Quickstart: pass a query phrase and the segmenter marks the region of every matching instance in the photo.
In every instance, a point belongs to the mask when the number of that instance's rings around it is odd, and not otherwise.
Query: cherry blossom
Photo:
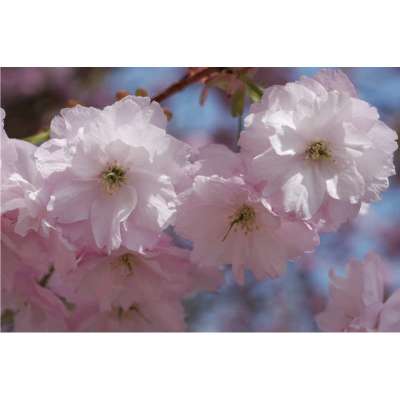
[[[314,79],[308,78],[281,86],[272,86],[265,91],[261,102],[253,106],[245,124],[239,143],[244,154],[247,158],[254,182],[265,182],[264,194],[278,212],[294,213],[298,216],[320,224],[326,222],[328,226],[331,219],[339,210],[344,220],[355,216],[362,202],[378,201],[381,192],[388,187],[388,177],[394,174],[393,153],[397,148],[396,133],[380,120],[377,110],[359,98],[353,97],[355,93],[354,88],[343,73],[329,74],[324,72]]]
[[[400,331],[400,288],[395,292],[384,302],[384,262],[376,253],[369,253],[363,262],[352,259],[347,266],[346,277],[337,276],[333,269],[330,273],[330,299],[325,311],[317,315],[317,322],[322,331]]]
[[[50,198],[49,193],[43,188],[43,179],[36,167],[34,156],[37,147],[27,142],[15,139],[10,139],[2,128],[2,141],[1,145],[2,157],[2,184],[1,188],[2,204],[1,210],[2,214],[9,212],[13,210],[18,210],[17,220],[15,226],[15,231],[23,237],[30,230],[45,232],[50,227],[46,219],[46,208]]]
[[[289,270],[299,279],[313,268],[312,256],[300,258],[319,246],[319,233],[337,231],[344,223],[366,213],[389,185],[389,177],[395,173],[393,155],[397,148],[396,133],[381,121],[376,109],[361,99],[349,78],[340,70],[322,70],[314,76],[261,90],[253,81],[249,68],[202,68],[193,70],[152,98],[129,95],[127,91],[120,92],[115,103],[101,109],[76,105],[63,109],[51,121],[49,133],[41,132],[24,140],[10,138],[5,131],[5,111],[0,107],[1,154],[1,328],[10,331],[127,331],[182,331],[193,328],[186,312],[198,296],[216,298],[231,288],[243,294],[251,284],[258,284],[258,292],[281,281],[269,282],[285,273],[289,261],[301,261],[300,270]],[[329,299],[325,310],[315,317],[321,331],[348,331],[355,332],[400,331],[400,289],[393,290],[395,280],[388,279],[386,264],[376,253],[369,253],[364,261],[350,260],[344,277],[332,270],[329,274]],[[236,151],[212,141],[211,135],[203,135],[203,146],[186,134],[186,144],[167,132],[166,110],[158,103],[194,82],[221,87],[232,96],[231,115],[239,115],[244,107],[246,96],[253,101],[237,144],[227,140]],[[246,317],[249,306],[228,302],[221,308],[225,329],[238,329],[251,322]],[[324,297],[315,293],[306,300],[313,304],[311,315],[322,309]],[[282,322],[268,323],[260,318],[254,326],[264,330],[282,328]],[[304,283],[304,299],[312,285]],[[339,240],[348,240],[349,228]],[[285,322],[294,313],[285,310]],[[275,307],[269,315],[279,315]],[[139,90],[137,94],[147,95],[147,91]],[[36,146],[38,136],[44,142]],[[317,272],[325,274],[321,265]]]
[[[133,250],[139,250],[153,246],[161,232],[171,223],[175,210],[176,189],[174,185],[181,179],[188,154],[188,147],[167,134],[164,129],[166,120],[159,106],[155,103],[150,103],[149,99],[130,96],[102,110],[78,106],[73,109],[62,111],[61,116],[55,118],[52,123],[52,135],[56,138],[49,141],[44,152],[38,150],[37,155],[39,168],[54,184],[53,193],[54,201],[49,209],[51,215],[58,224],[71,224],[82,222],[90,225],[94,243],[99,248],[109,252],[123,245]]]
[[[54,225],[49,216],[47,210],[53,200],[48,187],[46,187],[44,179],[36,167],[34,156],[35,146],[27,142],[15,139],[9,139],[3,129],[1,149],[2,153],[1,190],[1,196],[2,240],[6,245],[8,249],[13,249],[23,259],[35,258],[34,266],[37,271],[46,272],[51,262],[57,268],[64,271],[73,268],[75,264],[74,247],[64,238],[60,229]],[[42,261],[38,261],[40,256]]]
[[[175,228],[178,233],[193,242],[193,249],[192,256],[193,262],[203,265],[213,265],[232,264],[233,272],[238,283],[244,283],[244,273],[245,267],[249,267],[258,279],[264,279],[268,277],[276,277],[283,273],[289,260],[299,257],[303,252],[312,250],[318,243],[318,237],[314,230],[304,222],[286,220],[273,213],[268,203],[260,197],[258,193],[241,178],[235,177],[227,179],[214,175],[210,177],[196,176],[193,187],[181,195],[178,208]]]
[[[201,271],[189,261],[189,251],[172,246],[171,239],[164,235],[155,248],[144,253],[133,252],[125,248],[121,248],[110,255],[89,257],[81,262],[78,269],[65,278],[73,290],[68,293],[69,299],[77,308],[80,315],[79,321],[72,322],[76,330],[147,331],[175,331],[184,330],[184,311],[181,301],[183,297],[201,290],[214,290],[221,281],[221,274],[214,270],[206,271]],[[51,286],[58,292],[62,290],[56,285]]]
[[[48,255],[41,247],[37,248],[37,243],[25,242],[23,248],[7,248],[10,238],[5,241],[3,232],[1,255],[2,312],[2,322],[8,328],[18,332],[49,331],[67,331],[68,310],[60,298],[45,286],[47,270],[49,260]]]

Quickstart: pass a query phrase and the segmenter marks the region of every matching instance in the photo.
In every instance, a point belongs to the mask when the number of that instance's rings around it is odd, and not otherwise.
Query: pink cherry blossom
[[[96,246],[109,252],[123,245],[133,250],[140,250],[154,245],[160,233],[172,220],[175,210],[176,186],[184,177],[184,167],[189,156],[189,147],[165,133],[165,118],[160,106],[146,98],[129,96],[102,110],[78,106],[73,109],[61,111],[61,116],[55,118],[52,123],[52,135],[56,138],[49,141],[45,149],[39,149],[36,155],[39,168],[48,179],[54,182],[53,196],[54,200],[49,209],[51,215],[58,224],[72,224],[82,222],[88,224]]]
[[[384,301],[384,262],[376,253],[369,253],[363,262],[351,260],[347,266],[347,272],[345,277],[337,276],[333,270],[330,271],[330,299],[325,311],[317,315],[317,322],[322,331],[400,331],[400,289],[391,295],[388,300]]]
[[[2,215],[13,210],[18,210],[17,220],[15,226],[15,232],[24,237],[29,230],[46,232],[50,226],[46,220],[46,207],[50,199],[49,195],[43,187],[43,179],[36,167],[34,158],[34,154],[36,147],[30,143],[15,139],[9,139],[3,129],[2,132],[2,142],[1,146],[2,154],[2,160],[1,211]]]
[[[232,280],[244,285],[247,269],[258,280],[279,277],[284,273],[288,262],[314,250],[319,243],[319,232],[336,230],[347,221],[365,212],[389,185],[389,177],[394,174],[393,154],[397,148],[397,134],[380,120],[377,110],[359,98],[356,88],[342,71],[330,69],[285,85],[272,86],[264,91],[261,101],[252,105],[239,141],[240,151],[234,152],[220,143],[191,147],[167,133],[167,120],[161,106],[147,97],[128,96],[103,109],[79,106],[62,110],[51,122],[49,140],[37,147],[25,140],[9,138],[4,128],[5,111],[0,108],[1,170],[1,328],[16,331],[186,331],[185,301],[190,306],[200,292],[216,292],[225,283],[230,291]],[[400,331],[400,289],[393,290],[383,259],[371,252],[363,261],[351,260],[343,277],[330,270],[329,299],[325,310],[315,318],[322,331],[382,332]],[[224,327],[237,329],[248,322],[249,310],[238,301],[236,311],[231,302],[222,305],[219,313],[229,322]],[[252,100],[259,91],[245,74],[241,86],[253,91]],[[313,309],[320,310],[324,297],[310,295]],[[255,326],[262,329],[277,325],[258,321]],[[302,291],[311,292],[310,285],[302,278]],[[217,293],[207,293],[207,299],[216,299]],[[234,275],[224,275],[228,264]],[[239,289],[240,294],[254,289],[247,287]]]
[[[172,246],[170,239],[164,236],[153,250],[142,253],[133,252],[122,248],[107,256],[95,256],[83,261],[75,272],[71,273],[67,280],[74,289],[69,295],[69,300],[76,305],[81,316],[79,321],[72,321],[77,330],[152,331],[176,331],[185,329],[183,308],[181,302],[183,296],[205,289],[213,290],[219,285],[222,276],[215,271],[209,271],[205,274],[190,262],[188,251]]]
[[[318,93],[319,91],[322,95],[325,89],[329,91],[335,90],[339,92],[344,93],[352,97],[358,97],[357,91],[353,84],[346,74],[343,71],[335,69],[322,69],[317,73],[312,78],[304,76],[300,78],[300,82],[304,85],[308,87]],[[320,84],[324,88],[321,90]]]
[[[2,134],[2,172],[1,199],[2,241],[7,244],[7,249],[12,249],[29,265],[35,265],[36,271],[46,272],[50,263],[60,270],[66,270],[74,267],[75,263],[74,249],[64,238],[61,231],[50,222],[47,209],[52,200],[43,178],[37,169],[34,157],[35,146],[25,141],[14,139],[9,139],[3,129]]]
[[[43,279],[49,271],[44,269],[48,264],[48,255],[43,251],[36,253],[38,249],[35,244],[19,241],[26,246],[22,249],[7,246],[11,238],[4,239],[3,233],[1,253],[1,262],[2,320],[6,319],[6,327],[18,332],[45,331],[65,331],[67,327],[66,323],[68,315],[68,310],[60,298],[45,286]],[[27,251],[30,251],[30,257]],[[29,235],[35,234],[31,232]]]
[[[14,232],[15,221],[7,216],[2,216],[1,237],[2,235],[2,245],[5,246],[4,253],[8,255],[13,252],[20,261],[26,265],[31,266],[32,270],[36,271],[37,277],[44,275],[48,270],[50,266],[63,273],[72,270],[76,268],[76,259],[75,248],[62,236],[61,232],[57,229],[50,228],[47,236],[43,236],[32,230],[23,237]],[[7,272],[11,267],[8,259],[3,262],[2,269]]]
[[[299,81],[281,86],[274,86],[265,90],[261,103],[254,105],[246,121],[239,143],[248,162],[252,178],[265,184],[264,195],[269,198],[274,209],[280,212],[294,213],[302,218],[311,219],[316,223],[326,222],[329,228],[330,215],[335,215],[333,208],[339,208],[344,220],[350,218],[356,214],[361,203],[378,200],[381,192],[388,187],[388,177],[394,174],[393,153],[397,148],[396,133],[379,120],[377,110],[355,96],[355,90],[342,73],[330,74],[325,73],[313,79],[305,77]]]
[[[76,331],[83,332],[180,332],[185,331],[184,316],[184,311],[182,306],[177,303],[166,302],[152,299],[148,299],[148,301],[139,307],[133,304],[125,310],[121,307],[114,308],[109,311],[105,311],[91,310],[83,310],[80,314],[80,319],[72,323]]]
[[[397,289],[386,301],[380,313],[379,317],[378,330],[382,332],[400,332],[400,289]]]
[[[303,222],[286,220],[277,216],[272,212],[268,203],[250,186],[246,184],[242,178],[236,177],[226,179],[214,175],[210,177],[200,176],[196,177],[192,188],[181,195],[175,226],[177,233],[193,242],[192,260],[196,263],[208,266],[213,265],[232,264],[233,272],[237,281],[243,284],[245,267],[250,268],[258,280],[270,277],[276,277],[283,273],[288,261],[300,256],[306,251],[311,251],[318,243],[318,237],[308,224]]]
[[[12,320],[13,330],[17,332],[61,332],[67,330],[67,320],[69,312],[61,299],[50,290],[39,285],[35,279],[30,275],[28,271],[18,270],[14,286],[12,291],[3,292],[4,298],[2,305],[2,314],[7,313],[12,315]]]

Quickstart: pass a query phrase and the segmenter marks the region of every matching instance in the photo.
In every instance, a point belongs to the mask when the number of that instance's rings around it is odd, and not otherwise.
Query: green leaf
[[[23,140],[27,141],[35,145],[38,145],[48,140],[49,138],[50,131],[48,129],[47,131],[43,131],[36,134],[23,138]]]
[[[231,107],[231,113],[233,117],[237,117],[241,115],[242,115],[244,109],[245,95],[245,90],[241,89],[239,89],[233,94],[232,98]]]
[[[247,94],[252,101],[255,102],[259,102],[261,99],[263,94],[263,90],[248,77],[244,75],[240,76],[240,78],[244,83],[245,83],[246,87]]]
[[[252,102],[258,102],[261,100],[262,96],[262,91],[260,92],[258,87],[255,88],[254,86],[247,84],[246,85],[247,93]]]

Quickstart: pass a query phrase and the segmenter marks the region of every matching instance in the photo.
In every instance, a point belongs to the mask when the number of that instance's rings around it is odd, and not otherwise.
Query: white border
[[[217,66],[386,66],[400,66],[400,54],[398,48],[400,4],[398,0],[360,1],[338,0],[282,0],[276,1],[254,0],[237,1],[231,0],[189,0],[93,1],[71,0],[66,1],[42,0],[29,1],[13,0],[2,0],[1,5],[1,65],[6,66]]]
[[[42,1],[2,0],[0,8],[1,66],[223,66],[399,66],[399,2],[390,0],[278,1],[247,0],[242,2],[214,0],[122,1]],[[399,335],[391,334],[164,334],[160,335],[148,334],[0,334],[1,397],[8,400],[19,399],[164,399],[308,399],[389,399],[398,397]]]
[[[399,334],[232,334],[3,334],[1,338],[1,397],[8,400],[19,399],[141,399],[205,400],[224,399],[305,399],[309,400],[368,399],[390,399],[399,397],[398,362],[400,355]]]

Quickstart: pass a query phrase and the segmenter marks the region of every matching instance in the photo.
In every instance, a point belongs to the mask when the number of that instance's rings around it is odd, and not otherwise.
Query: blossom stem
[[[224,67],[206,67],[201,69],[197,72],[193,74],[189,73],[185,74],[180,80],[174,83],[168,87],[163,91],[157,95],[152,98],[152,101],[161,102],[171,96],[179,92],[184,89],[188,86],[201,80],[209,77],[215,73],[221,72],[225,70],[234,72],[228,68]],[[241,68],[237,71],[238,75],[246,72],[250,68]]]
[[[174,83],[157,95],[152,98],[152,101],[161,102],[176,93],[182,90],[188,86],[201,80],[201,79],[209,77],[212,73],[219,72],[225,68],[209,67],[200,70],[200,71],[194,74],[187,73],[178,81]]]
[[[241,131],[243,130],[243,114],[242,114],[238,116],[238,126],[235,145],[236,146],[236,150],[239,151],[239,147],[238,143],[240,138]]]

